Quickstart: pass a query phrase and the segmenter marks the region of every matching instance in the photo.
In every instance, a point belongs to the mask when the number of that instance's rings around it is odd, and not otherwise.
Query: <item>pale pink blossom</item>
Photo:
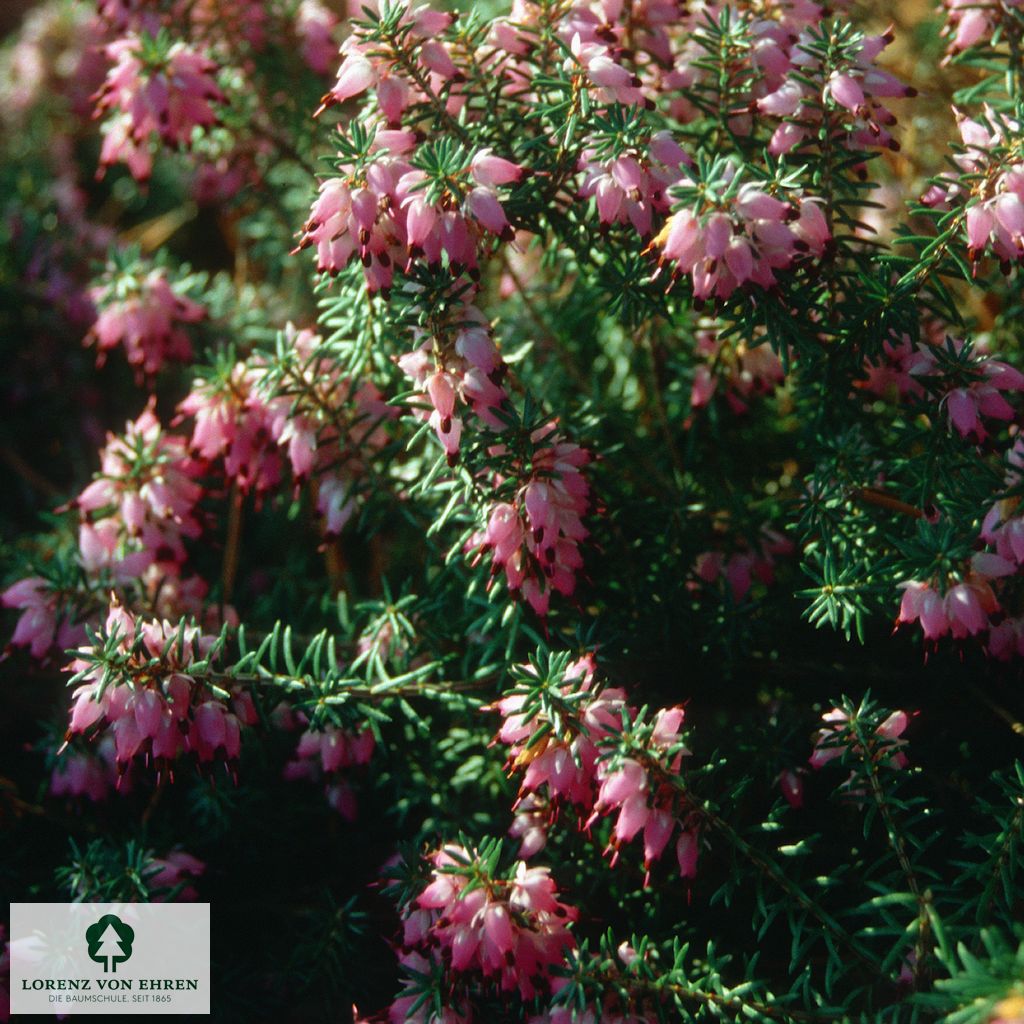
[[[777,283],[776,271],[788,269],[801,259],[821,255],[829,241],[829,232],[818,205],[809,199],[779,200],[750,183],[741,186],[735,194],[718,206],[705,208],[681,205],[651,244],[660,251],[659,262],[672,268],[673,276],[690,276],[695,300],[726,298],[738,288],[750,284],[767,288]],[[689,187],[698,187],[684,167],[680,181],[688,181]]]
[[[810,765],[816,769],[841,756],[848,748],[861,757],[864,753],[854,739],[849,725],[850,719],[842,709],[834,708],[821,716],[826,726],[818,731],[815,748],[809,760]],[[902,748],[907,741],[901,738],[910,721],[905,711],[895,711],[874,730],[874,735],[880,737],[883,742],[872,747],[871,756],[878,763],[896,769],[905,768],[909,762]]]
[[[14,646],[27,647],[32,657],[38,660],[43,660],[56,649],[62,651],[75,646],[85,638],[84,626],[75,620],[68,610],[62,609],[59,595],[47,580],[40,577],[29,577],[14,583],[0,594],[0,605],[21,610],[11,642]]]
[[[171,44],[162,67],[147,67],[143,60],[143,41],[136,34],[129,34],[108,44],[106,51],[112,65],[97,98],[97,113],[112,112],[123,124],[122,147],[111,144],[104,148],[103,163],[124,159],[132,170],[149,171],[137,162],[136,149],[155,136],[171,146],[184,147],[191,145],[194,128],[213,126],[217,120],[216,108],[226,100],[216,80],[217,65],[207,57],[180,40]]]
[[[102,364],[111,349],[122,345],[129,363],[142,375],[152,377],[169,361],[185,362],[191,359],[193,350],[184,325],[200,322],[206,315],[205,308],[174,288],[162,269],[154,269],[140,279],[135,277],[115,278],[90,289],[90,297],[99,310],[96,322],[85,339],[86,344],[96,344],[98,351],[98,363]]]

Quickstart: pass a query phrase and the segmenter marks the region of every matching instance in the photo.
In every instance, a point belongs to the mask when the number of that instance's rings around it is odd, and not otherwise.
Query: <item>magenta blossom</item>
[[[115,637],[118,662],[116,682],[109,682],[102,657],[96,661],[93,646],[82,646],[67,670],[74,673],[77,683],[73,696],[69,733],[93,736],[105,729],[114,737],[117,770],[122,773],[137,755],[167,766],[185,752],[193,752],[201,763],[221,758],[236,763],[240,753],[242,726],[256,725],[257,715],[250,695],[238,690],[226,702],[218,698],[188,672],[190,664],[210,654],[216,638],[202,634],[196,625],[180,629],[172,623],[138,619],[114,600],[110,607],[105,624],[106,637]]]
[[[501,992],[518,991],[523,1000],[550,989],[552,969],[562,964],[565,953],[576,945],[568,926],[576,918],[577,910],[557,900],[558,891],[546,868],[530,867],[520,860],[510,879],[490,878],[485,886],[467,888],[468,876],[449,870],[472,860],[472,855],[461,847],[447,846],[433,856],[432,880],[415,902],[416,907],[432,912],[425,936],[440,944],[455,972],[476,973],[493,980]]]

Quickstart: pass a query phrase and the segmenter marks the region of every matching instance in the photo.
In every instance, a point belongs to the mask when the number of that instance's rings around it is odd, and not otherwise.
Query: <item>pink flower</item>
[[[803,807],[804,793],[804,785],[801,773],[804,769],[783,769],[778,778],[779,785],[783,795],[791,807],[798,810]]]
[[[943,0],[947,11],[947,23],[943,30],[943,35],[950,37],[949,48],[950,54],[963,51],[990,39],[996,28],[1008,18],[1013,18],[1013,9],[1020,6],[1022,0]]]
[[[833,760],[842,756],[845,750],[849,749],[859,756],[864,756],[864,752],[855,739],[849,717],[842,709],[834,708],[822,716],[822,720],[828,724],[818,732],[815,749],[809,760],[812,767],[818,769]],[[883,742],[871,746],[869,753],[876,762],[895,769],[905,768],[909,762],[901,748],[907,741],[900,738],[910,721],[906,712],[898,711],[891,714],[875,728],[874,735],[880,737]]]
[[[374,734],[369,728],[353,731],[328,724],[320,730],[307,729],[299,739],[296,751],[296,758],[285,767],[284,776],[289,780],[326,778],[325,790],[329,803],[348,820],[355,820],[356,814],[355,796],[339,773],[349,768],[367,765],[371,759],[375,746]]]
[[[695,300],[726,298],[739,287],[751,284],[769,288],[776,283],[775,271],[789,268],[800,259],[821,255],[830,239],[828,229],[818,206],[810,200],[782,202],[749,182],[716,207],[704,209],[685,200],[652,243],[652,249],[660,249],[659,264],[671,263],[675,275],[691,276]],[[683,167],[679,182],[689,190],[700,189],[700,183]],[[736,171],[729,165],[723,174],[730,181]]]
[[[838,74],[834,73],[827,84],[826,89],[826,96],[830,95],[839,105],[853,112],[857,112],[864,104],[864,93],[856,78],[849,74]]]
[[[330,72],[339,48],[332,37],[339,23],[336,15],[318,0],[301,0],[296,16],[296,30],[301,42],[301,50],[303,58],[309,67],[318,74],[325,75]]]
[[[570,47],[572,58],[565,61],[565,70],[571,73],[582,69],[601,102],[610,103],[620,103],[627,106],[636,106],[644,102],[640,79],[636,78],[633,73],[618,63],[607,46],[597,40],[584,43],[578,31],[572,37]]]
[[[647,153],[619,157],[611,161],[598,160],[593,150],[586,150],[579,162],[584,176],[579,195],[594,198],[600,220],[604,223],[629,223],[642,238],[651,234],[654,213],[665,214],[669,209],[666,189],[680,177],[680,167],[691,162],[689,158],[666,131],[652,136]]]
[[[102,364],[107,352],[119,345],[123,347],[129,363],[141,374],[151,378],[169,361],[185,362],[192,358],[192,348],[189,338],[182,325],[200,322],[206,315],[206,308],[174,290],[162,269],[154,269],[140,280],[134,277],[116,278],[90,289],[90,296],[101,312],[85,340],[85,344],[96,344],[99,353],[97,363]]]
[[[951,425],[964,437],[975,436],[980,442],[988,434],[982,422],[982,416],[1004,421],[1012,421],[1016,412],[1003,396],[1003,392],[1024,390],[1024,375],[1008,364],[983,357],[974,364],[980,372],[980,377],[969,384],[949,390],[942,400]]]
[[[80,551],[83,567],[92,575],[107,569],[120,580],[142,577],[151,566],[161,566],[165,575],[179,576],[186,557],[184,540],[197,538],[202,531],[195,509],[203,491],[195,479],[200,469],[188,455],[184,439],[164,432],[153,410],[153,400],[136,421],[129,423],[123,436],[108,435],[108,442],[101,454],[101,469],[95,480],[82,492],[76,503],[81,513]]]
[[[87,750],[68,748],[57,758],[50,780],[50,793],[54,796],[85,797],[97,803],[107,797],[118,781],[115,746],[112,736],[106,735],[94,749]]]
[[[471,537],[465,546],[480,553],[489,552],[492,558],[492,578],[503,569],[509,590],[522,596],[539,616],[546,616],[552,592],[568,597],[575,591],[576,573],[584,565],[578,546],[589,534],[582,521],[589,509],[589,486],[580,469],[590,461],[590,452],[559,437],[553,422],[532,432],[531,440],[535,446],[527,473],[521,477],[512,502],[499,502],[490,508],[485,528]]]
[[[216,638],[202,634],[197,626],[181,627],[166,621],[138,619],[114,600],[110,606],[98,651],[103,651],[104,638],[116,638],[117,667],[108,675],[105,660],[90,646],[79,647],[80,656],[67,667],[76,679],[69,730],[70,734],[92,734],[106,729],[113,738],[118,773],[123,773],[135,758],[142,754],[168,766],[187,750],[195,753],[201,763],[221,758],[234,762],[239,756],[241,727],[254,725],[258,719],[251,698],[236,692],[228,702],[212,698],[204,686],[188,672],[191,663],[209,656]]]
[[[160,67],[147,65],[144,60],[144,43],[138,35],[130,34],[108,45],[106,53],[113,62],[98,96],[97,113],[112,111],[123,118],[123,140],[132,147],[144,144],[153,135],[170,145],[178,147],[190,146],[194,128],[212,126],[217,120],[215,107],[227,100],[214,79],[217,68],[213,62],[181,41],[171,44]],[[123,146],[104,148],[104,163],[124,158],[134,172],[132,148],[122,153]]]
[[[680,876],[684,879],[691,879],[696,877],[699,852],[699,842],[698,833],[691,831],[682,831],[677,839],[676,850]]]
[[[1012,660],[1018,657],[1024,657],[1024,618],[1018,616],[1006,618],[997,625],[991,627],[988,634],[986,650],[989,655],[997,660],[1006,661]]]
[[[514,819],[508,831],[509,836],[521,840],[517,855],[518,860],[526,861],[544,849],[547,843],[547,830],[552,811],[547,803],[535,793],[528,792],[516,802]]]
[[[518,182],[522,176],[522,168],[513,162],[494,154],[492,148],[488,147],[476,152],[471,160],[470,169],[472,175],[479,185],[493,189],[496,186]]]
[[[151,867],[157,870],[146,876],[146,882],[151,891],[161,889],[175,889],[181,887],[173,898],[178,901],[192,902],[198,899],[198,892],[191,883],[199,878],[207,870],[204,862],[182,850],[173,850],[163,858],[152,858],[150,862]],[[162,902],[168,897],[160,896],[154,902]]]
[[[40,577],[31,577],[16,582],[0,594],[0,602],[4,607],[20,609],[22,613],[18,620],[11,642],[15,646],[28,647],[32,657],[41,661],[56,647],[62,650],[72,647],[84,639],[84,626],[73,621],[63,609],[58,595],[47,581]]]
[[[963,174],[987,176],[986,188],[978,194],[967,195],[959,177],[948,173],[940,183],[932,188],[926,197],[932,205],[947,206],[968,203],[965,218],[968,258],[975,264],[988,254],[998,259],[1003,272],[1008,274],[1011,264],[1024,259],[1024,164],[1012,156],[995,168],[992,154],[1005,145],[1004,132],[1017,133],[1020,127],[1012,120],[1004,122],[985,107],[987,123],[959,116],[958,125],[965,149],[953,158]],[[979,26],[980,22],[972,20],[971,25]]]
[[[448,953],[453,971],[480,975],[494,980],[501,992],[517,991],[524,1000],[550,990],[551,969],[562,962],[566,952],[576,947],[568,926],[578,915],[575,909],[559,901],[557,890],[546,868],[530,867],[519,860],[511,877],[488,876],[486,886],[468,889],[469,876],[458,869],[467,864],[483,870],[474,853],[458,846],[447,846],[433,856],[432,881],[405,911],[407,918],[425,909],[430,914],[427,928],[418,917],[413,935],[425,935],[418,943],[427,951],[433,941]]]

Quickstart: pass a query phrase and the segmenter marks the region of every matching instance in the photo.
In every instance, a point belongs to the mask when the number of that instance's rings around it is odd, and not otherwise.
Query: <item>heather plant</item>
[[[215,1018],[449,1024],[647,1024],[680,1020],[1006,1024],[1024,1021],[1024,724],[1024,398],[1024,56],[1024,6],[1008,0],[889,9],[805,0],[530,0],[477,4],[309,0],[45,0],[0,51],[0,325],[4,348],[3,734],[4,887],[11,900],[197,900],[213,904]]]

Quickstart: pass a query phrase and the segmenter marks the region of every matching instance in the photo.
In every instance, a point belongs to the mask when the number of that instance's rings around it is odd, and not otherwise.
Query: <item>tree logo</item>
[[[86,930],[85,936],[88,944],[88,953],[91,960],[104,965],[104,972],[116,973],[117,965],[126,961],[132,956],[132,946],[135,935],[134,930],[114,914],[106,914]]]

